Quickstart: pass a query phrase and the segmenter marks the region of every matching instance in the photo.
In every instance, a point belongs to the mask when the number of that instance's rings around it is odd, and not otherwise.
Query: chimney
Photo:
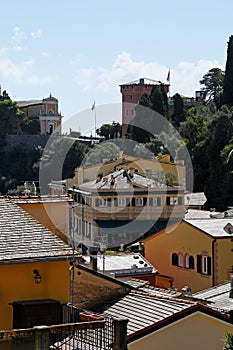
[[[185,298],[186,297],[190,297],[192,295],[191,288],[187,286],[184,286],[182,289],[182,297]]]
[[[233,275],[231,275],[230,280],[230,290],[229,297],[232,298],[233,298]]]
[[[97,256],[95,255],[91,255],[90,258],[90,267],[93,271],[97,271]]]
[[[144,85],[144,78],[140,78],[139,80],[139,84],[142,85]]]

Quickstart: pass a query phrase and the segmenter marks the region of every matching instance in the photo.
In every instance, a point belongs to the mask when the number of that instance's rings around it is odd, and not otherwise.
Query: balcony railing
[[[83,350],[107,350],[111,349],[116,350],[127,350],[127,320],[123,319],[115,319],[110,317],[94,314],[85,310],[80,309],[68,304],[64,307],[63,312],[64,317],[70,319],[75,319],[75,322],[49,326],[38,326],[28,329],[6,330],[0,331],[0,350]]]

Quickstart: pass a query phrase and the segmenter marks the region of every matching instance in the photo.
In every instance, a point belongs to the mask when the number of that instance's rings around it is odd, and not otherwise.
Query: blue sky
[[[178,92],[183,95],[194,96],[195,90],[200,88],[199,81],[208,70],[214,67],[225,69],[227,42],[233,31],[232,24],[233,0],[211,1],[185,1],[181,0],[171,1],[149,0],[144,2],[137,0],[93,0],[39,1],[7,1],[1,6],[0,55],[0,82],[2,89],[6,89],[12,99],[18,100],[41,99],[48,96],[50,92],[59,99],[59,105],[65,121],[78,114],[75,128],[83,132],[94,126],[92,113],[86,113],[84,118],[79,112],[89,110],[95,100],[96,106],[122,102],[118,85],[144,77],[165,82],[169,67],[171,71],[171,94]],[[102,116],[97,107],[97,126],[104,122],[120,121],[121,116],[119,112]]]

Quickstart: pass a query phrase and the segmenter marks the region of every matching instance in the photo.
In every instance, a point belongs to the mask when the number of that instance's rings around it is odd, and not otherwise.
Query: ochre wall
[[[227,280],[229,280],[231,275],[233,274],[229,272],[232,271],[233,261],[233,254],[232,250],[233,248],[233,244],[230,239],[220,239],[217,241],[217,245],[216,249],[217,253],[216,270],[216,284],[219,284]]]
[[[69,203],[65,201],[60,202],[40,203],[16,203],[38,221],[58,236],[65,241],[67,241],[67,210]]]
[[[226,331],[233,332],[233,326],[223,321],[211,317],[201,313],[196,313],[157,331],[133,343],[128,344],[128,350],[139,350],[143,349],[150,350],[172,350],[170,349],[179,350],[218,350],[223,349],[224,341],[223,341]]]
[[[180,290],[186,285],[187,285],[195,292],[212,286],[212,275],[204,275],[197,272],[197,255],[203,251],[207,252],[209,256],[212,256],[212,238],[190,225],[182,221],[178,226],[173,226],[173,230],[169,230],[163,231],[144,241],[145,258],[162,274],[174,277],[173,285]],[[172,253],[179,253],[192,255],[194,258],[194,269],[188,269],[172,265]]]
[[[13,320],[13,306],[8,304],[18,300],[50,299],[50,298],[58,300],[61,302],[70,302],[70,273],[69,271],[70,265],[68,261],[64,261],[60,262],[46,262],[23,264],[0,265],[0,308],[1,312],[0,323],[0,329],[11,329]],[[42,278],[41,283],[36,284],[34,280],[34,274],[33,272],[34,268],[38,270]]]

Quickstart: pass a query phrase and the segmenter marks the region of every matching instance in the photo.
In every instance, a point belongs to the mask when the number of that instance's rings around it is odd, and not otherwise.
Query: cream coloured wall
[[[203,313],[198,312],[186,317],[179,321],[173,323],[153,333],[132,343],[128,344],[128,350],[139,350],[143,349],[150,350],[172,350],[170,349],[179,350],[219,350],[223,349],[224,342],[223,339],[226,331],[233,332],[233,326],[228,323],[209,316]]]

